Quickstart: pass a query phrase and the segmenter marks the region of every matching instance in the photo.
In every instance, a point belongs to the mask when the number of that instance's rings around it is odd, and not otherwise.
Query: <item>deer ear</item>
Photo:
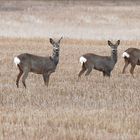
[[[64,37],[62,37],[61,37],[58,42],[59,44],[60,42],[63,38]]]
[[[108,40],[108,45],[111,46],[114,44],[110,43],[112,42]]]
[[[117,47],[120,43],[120,40],[119,39],[116,43]]]
[[[50,39],[50,43],[53,44],[55,43],[53,39],[51,37]]]

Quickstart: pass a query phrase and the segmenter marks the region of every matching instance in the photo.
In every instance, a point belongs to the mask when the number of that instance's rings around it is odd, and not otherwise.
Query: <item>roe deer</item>
[[[130,63],[131,65],[130,72],[133,77],[134,70],[136,65],[140,65],[140,49],[134,48],[129,48],[126,50],[125,51],[122,55],[123,59],[124,57],[125,63],[122,73],[125,73],[125,70]]]
[[[113,69],[117,61],[117,49],[120,43],[120,41],[119,39],[116,43],[116,44],[111,43],[111,41],[108,41],[108,45],[110,46],[112,50],[111,52],[111,56],[100,56],[92,53],[88,53],[81,56],[79,60],[82,65],[82,68],[78,75],[80,78],[82,74],[87,70],[86,74],[85,74],[86,76],[89,75],[92,70],[93,69],[103,72],[103,76],[109,76],[110,78],[111,72]]]
[[[60,47],[59,47],[62,36],[57,42],[50,38],[50,42],[53,46],[53,52],[52,56],[44,57],[26,53],[21,54],[14,58],[14,63],[17,65],[19,69],[19,73],[17,77],[16,84],[18,88],[19,86],[19,82],[20,78],[22,75],[23,73],[22,82],[23,84],[26,89],[26,85],[25,81],[27,77],[29,72],[32,72],[38,74],[42,74],[43,76],[44,83],[48,86],[49,80],[49,76],[50,78],[51,73],[55,72],[56,67],[59,61],[59,53]]]

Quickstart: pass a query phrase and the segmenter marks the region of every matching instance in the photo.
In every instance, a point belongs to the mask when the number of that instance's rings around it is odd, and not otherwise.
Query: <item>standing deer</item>
[[[140,49],[134,48],[128,48],[122,55],[123,59],[124,57],[125,63],[122,73],[125,73],[125,70],[130,63],[131,65],[130,72],[133,77],[134,70],[136,65],[140,65]]]
[[[119,39],[116,43],[116,44],[111,43],[111,41],[108,41],[108,45],[110,46],[112,50],[111,52],[111,56],[100,56],[92,53],[88,53],[81,56],[79,60],[82,65],[82,68],[78,75],[80,78],[82,74],[86,71],[86,72],[85,76],[89,75],[92,70],[93,69],[103,72],[103,76],[109,76],[110,78],[111,72],[113,69],[117,61],[117,49],[120,43],[120,41]]]
[[[55,70],[59,61],[59,48],[60,42],[62,38],[61,36],[60,41],[59,39],[56,43],[52,38],[50,38],[50,42],[53,46],[53,52],[52,56],[44,57],[26,53],[21,54],[14,58],[14,62],[19,69],[19,73],[17,77],[16,84],[18,88],[19,86],[19,81],[23,73],[22,82],[23,84],[26,89],[26,85],[25,81],[27,77],[29,72],[32,72],[38,74],[42,74],[43,76],[44,82],[48,87],[49,79],[50,75],[54,72],[55,72]]]

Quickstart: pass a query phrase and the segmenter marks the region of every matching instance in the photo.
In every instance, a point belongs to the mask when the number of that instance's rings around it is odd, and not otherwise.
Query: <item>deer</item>
[[[84,75],[84,71],[85,73],[86,71],[85,76],[87,76],[91,73],[92,69],[98,70],[99,71],[103,73],[103,77],[104,76],[110,77],[111,75],[111,71],[112,71],[114,67],[117,62],[117,57],[118,59],[117,53],[117,49],[120,43],[120,40],[119,40],[114,44],[110,41],[108,39],[108,45],[110,46],[111,50],[111,56],[103,56],[97,55],[93,53],[87,53],[81,56],[79,60],[82,66],[82,68],[78,75],[79,79],[83,73]]]
[[[122,56],[124,59],[125,64],[122,71],[123,75],[125,72],[125,71],[129,64],[131,64],[130,73],[134,78],[134,74],[133,76],[134,72],[134,70],[136,66],[136,65],[140,65],[140,49],[134,48],[129,48],[123,52]]]
[[[43,76],[44,83],[47,87],[49,83],[49,81],[50,75],[55,72],[57,65],[59,62],[59,54],[60,46],[60,42],[62,38],[62,36],[58,41],[54,41],[51,37],[50,40],[51,45],[52,43],[53,48],[53,52],[51,56],[45,56],[47,57],[39,56],[27,53],[23,53],[15,57],[14,58],[14,62],[18,68],[19,70],[19,74],[17,76],[16,83],[17,89],[19,86],[19,81],[22,75],[22,83],[25,88],[26,88],[26,84],[25,81],[28,76],[29,72],[31,72],[37,74],[42,74]]]

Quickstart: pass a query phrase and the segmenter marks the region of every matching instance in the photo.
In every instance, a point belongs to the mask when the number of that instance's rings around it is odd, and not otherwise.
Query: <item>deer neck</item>
[[[112,59],[115,64],[117,61],[117,50],[112,50],[111,53],[111,61]]]
[[[53,54],[52,54],[51,58],[53,61],[55,65],[57,65],[59,61],[59,50],[53,50]]]

